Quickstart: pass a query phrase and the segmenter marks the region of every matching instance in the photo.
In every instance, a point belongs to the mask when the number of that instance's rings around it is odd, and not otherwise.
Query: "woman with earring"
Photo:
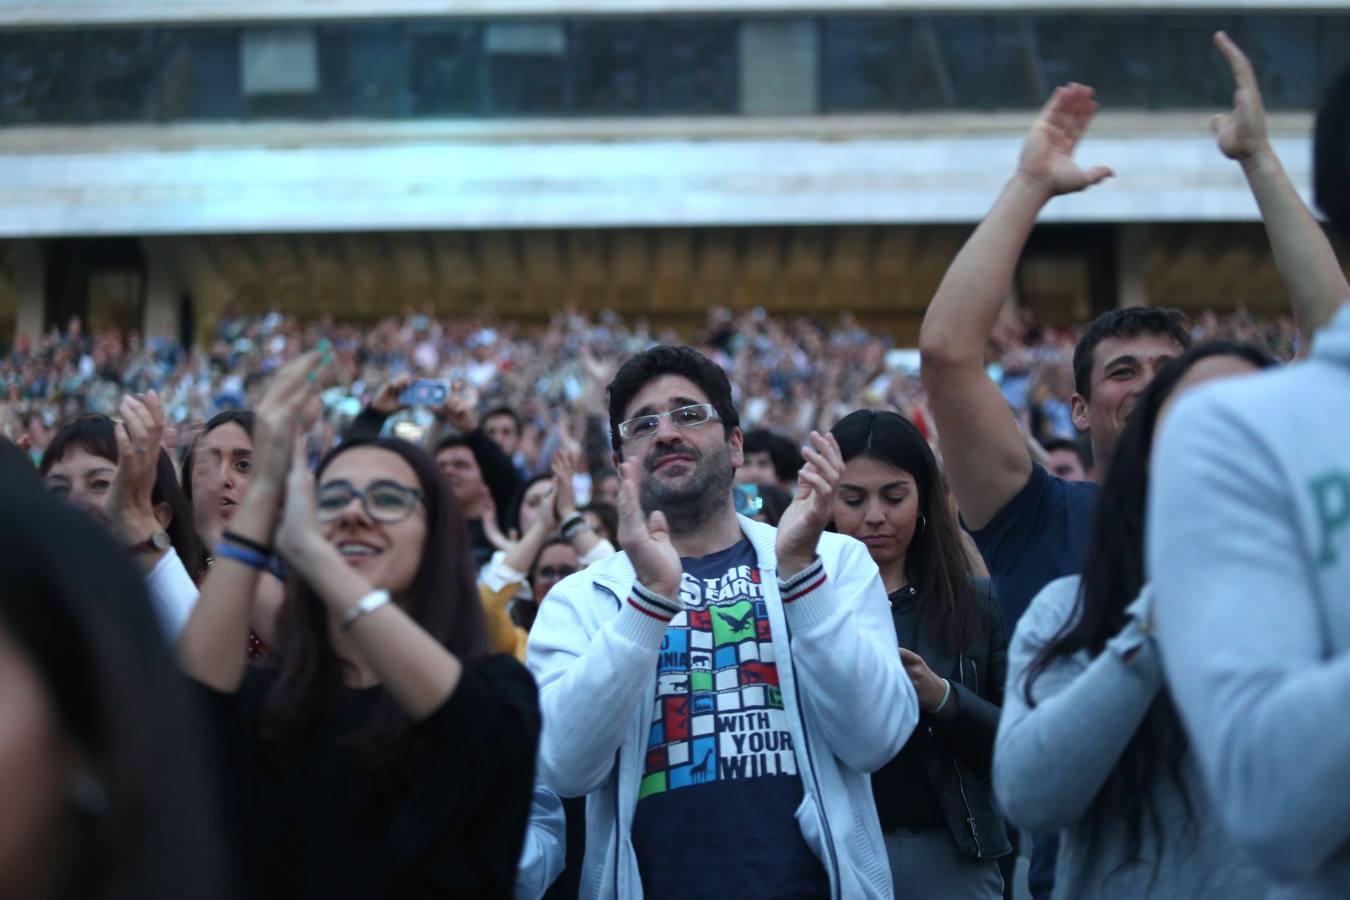
[[[944,494],[936,460],[926,440],[908,420],[893,412],[858,410],[841,419],[832,430],[845,464],[835,500],[835,529],[865,542],[887,588],[904,666],[919,697],[920,724],[897,756],[871,778],[897,895],[944,900],[995,900],[1004,894],[998,859],[1013,849],[990,785],[992,751],[1005,679],[1007,642],[1001,614],[985,586],[978,585]]]

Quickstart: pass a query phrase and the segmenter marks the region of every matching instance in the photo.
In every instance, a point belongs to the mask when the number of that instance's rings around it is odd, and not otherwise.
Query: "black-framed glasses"
[[[543,579],[551,580],[555,579],[560,580],[575,573],[579,570],[574,567],[564,565],[562,566],[548,566],[542,567],[536,570],[536,576]]]
[[[620,438],[627,440],[641,439],[654,435],[659,427],[660,420],[668,417],[677,428],[693,428],[719,418],[713,404],[695,404],[656,414],[638,416],[620,423],[618,427]]]
[[[367,515],[373,520],[385,524],[394,524],[406,520],[413,512],[422,498],[422,491],[391,480],[374,481],[362,491],[344,479],[323,483],[317,490],[318,518],[320,522],[332,522],[340,516],[354,498],[359,498]]]

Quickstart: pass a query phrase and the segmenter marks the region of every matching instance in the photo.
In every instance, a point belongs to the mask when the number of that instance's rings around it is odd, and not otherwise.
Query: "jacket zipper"
[[[832,883],[832,899],[835,895],[835,891],[841,891],[842,874],[837,859],[824,802],[823,793],[820,787],[814,766],[814,758],[810,747],[806,718],[797,690],[798,681],[795,657],[790,655],[790,667],[793,675],[794,691],[794,699],[802,729],[811,780],[815,790],[815,799],[830,867],[834,876]],[[784,621],[790,646],[791,627],[784,614]]]
[[[977,849],[977,858],[984,859],[984,854],[981,845],[975,818],[971,809],[964,783],[963,777],[959,763],[953,754],[951,759],[957,778],[959,788],[967,815],[966,824]],[[965,656],[961,654],[958,658],[958,665],[959,669],[958,680],[964,684],[965,680],[964,673]],[[971,659],[972,669],[975,669],[975,660]],[[972,673],[978,678],[977,672]]]

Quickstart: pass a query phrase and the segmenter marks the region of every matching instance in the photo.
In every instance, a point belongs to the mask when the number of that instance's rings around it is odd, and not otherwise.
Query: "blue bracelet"
[[[260,571],[266,570],[268,566],[268,559],[262,555],[251,550],[228,543],[222,542],[216,546],[215,555],[219,558],[230,559]]]

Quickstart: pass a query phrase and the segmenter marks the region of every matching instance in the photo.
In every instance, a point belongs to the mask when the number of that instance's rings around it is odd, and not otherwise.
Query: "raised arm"
[[[1098,183],[1113,173],[1105,167],[1081,169],[1072,156],[1097,107],[1090,88],[1072,84],[1057,89],[1040,113],[1025,142],[1018,169],[949,268],[925,316],[920,333],[922,373],[950,482],[967,525],[982,528],[1026,484],[1032,465],[1027,446],[1000,391],[984,371],[984,348],[1011,287],[1016,264],[1041,208],[1054,196],[1079,191]]]
[[[1278,271],[1289,293],[1292,310],[1300,332],[1300,356],[1307,354],[1313,335],[1331,319],[1342,302],[1350,298],[1350,284],[1322,228],[1301,199],[1270,144],[1262,98],[1250,61],[1224,32],[1217,32],[1213,40],[1230,65],[1235,84],[1233,111],[1213,116],[1211,126],[1223,155],[1239,162],[1259,207]]]
[[[198,681],[224,694],[238,691],[246,667],[245,649],[260,577],[268,559],[255,548],[270,548],[283,497],[291,447],[305,405],[313,394],[311,386],[321,360],[318,354],[310,353],[297,359],[278,372],[255,411],[254,454],[254,476],[228,531],[239,538],[223,540],[210,573],[201,586],[200,597],[177,642],[181,668]]]

